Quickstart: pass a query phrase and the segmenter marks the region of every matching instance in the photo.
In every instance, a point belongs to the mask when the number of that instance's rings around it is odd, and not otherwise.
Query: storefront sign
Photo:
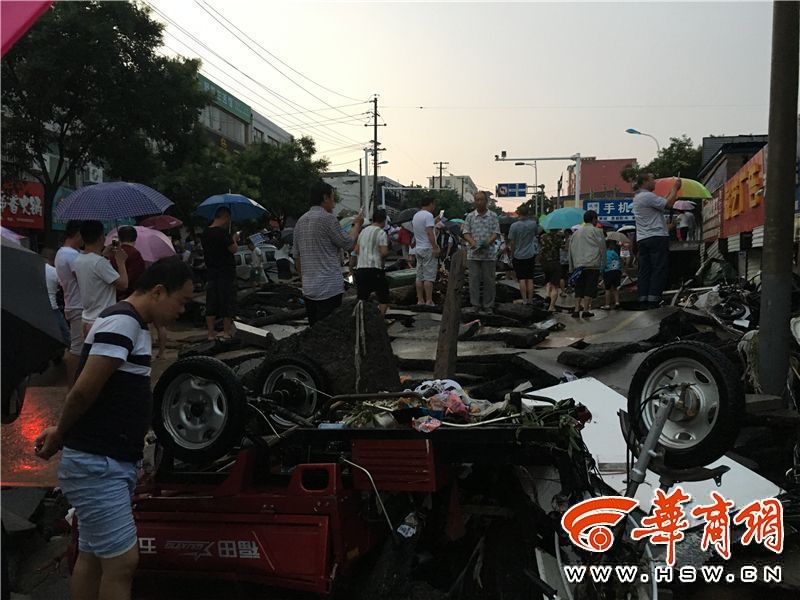
[[[3,185],[0,195],[0,202],[2,209],[1,218],[3,226],[13,228],[44,229],[44,189],[41,184],[29,182],[10,182]]]
[[[233,114],[241,119],[246,123],[251,123],[252,117],[252,112],[251,107],[240,100],[206,78],[202,75],[198,75],[201,87],[204,91],[209,92],[214,95],[214,103],[224,110]]]
[[[583,200],[584,210],[594,210],[598,215],[600,222],[623,225],[624,224],[635,224],[635,219],[633,209],[633,198],[628,198],[624,199]]]
[[[723,201],[723,189],[719,188],[713,195],[712,199],[703,201],[702,206],[703,234],[703,240],[706,242],[712,242],[716,240],[720,237],[720,218]]]
[[[766,147],[755,155],[731,178],[727,181],[724,187],[723,216],[721,228],[721,234],[724,239],[739,233],[752,231],[756,227],[764,224],[764,203],[766,179]]]

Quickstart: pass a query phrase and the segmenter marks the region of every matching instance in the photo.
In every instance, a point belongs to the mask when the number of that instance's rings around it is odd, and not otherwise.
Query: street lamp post
[[[656,143],[657,149],[657,153],[660,154],[660,145],[658,141],[655,137],[651,135],[637,130],[632,128],[629,128],[624,131],[629,134],[638,135],[642,135],[650,138]]]
[[[534,209],[537,215],[540,213],[538,190],[539,189],[538,180],[538,169],[536,161],[531,162],[533,163],[519,162],[515,162],[515,166],[533,166],[535,173],[535,181],[534,186],[536,190],[536,199],[534,203]]]

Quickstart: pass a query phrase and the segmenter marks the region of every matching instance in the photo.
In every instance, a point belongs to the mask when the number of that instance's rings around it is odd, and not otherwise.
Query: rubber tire
[[[701,363],[712,375],[719,392],[719,406],[716,425],[705,438],[690,448],[683,450],[665,448],[664,465],[674,468],[690,468],[708,465],[722,456],[733,447],[739,431],[740,422],[745,410],[745,396],[740,373],[726,356],[712,346],[699,342],[679,341],[662,346],[649,354],[637,370],[631,381],[627,403],[631,426],[637,439],[644,440],[647,434],[647,430],[640,417],[643,388],[650,373],[664,361],[673,358],[691,358]]]
[[[245,390],[232,370],[224,363],[215,358],[204,356],[193,356],[177,360],[161,376],[154,390],[153,427],[159,441],[166,451],[176,458],[188,463],[201,464],[209,463],[229,453],[242,439],[247,412],[247,398]],[[161,419],[161,411],[165,393],[172,381],[178,376],[187,373],[213,381],[219,385],[226,397],[228,410],[228,417],[221,433],[213,442],[203,449],[190,449],[180,445],[168,432]]]
[[[270,374],[279,367],[290,365],[299,367],[305,370],[310,374],[313,381],[315,389],[327,394],[328,390],[325,376],[315,362],[302,354],[291,355],[285,354],[266,359],[259,368],[258,374],[256,379],[255,390],[256,394],[263,394],[264,386]],[[271,414],[270,419],[276,427],[286,429],[294,424],[288,424],[283,420],[277,420]],[[300,414],[306,418],[310,418],[321,408],[318,404],[312,414]],[[283,407],[292,410],[289,406]]]

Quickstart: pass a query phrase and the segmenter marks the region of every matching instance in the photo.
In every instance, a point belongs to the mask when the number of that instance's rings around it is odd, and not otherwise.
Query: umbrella
[[[678,200],[673,204],[673,209],[677,210],[686,211],[693,211],[696,207],[695,203],[687,200]]]
[[[0,226],[0,236],[4,239],[14,244],[21,245],[21,241],[25,236],[18,234],[11,230],[5,227]]]
[[[340,225],[345,232],[349,232],[353,225],[355,217],[353,216],[343,218],[339,221]]]
[[[583,215],[585,211],[581,209],[572,207],[557,209],[547,215],[541,220],[541,224],[545,230],[568,229],[583,222]]]
[[[171,239],[160,231],[141,226],[134,226],[137,233],[137,238],[134,244],[135,248],[140,252],[144,261],[152,263],[162,258],[175,255],[175,251]],[[105,241],[106,245],[110,245],[112,240],[118,237],[118,229],[113,229],[107,236]]]
[[[713,198],[711,194],[703,184],[694,180],[681,178],[681,187],[678,192],[678,198],[689,199],[708,199]],[[665,198],[670,191],[676,178],[672,177],[655,179],[655,188],[654,193]]]
[[[240,194],[227,193],[209,197],[199,205],[194,213],[210,220],[214,218],[216,212],[219,207],[224,206],[230,209],[232,216],[232,220],[236,222],[259,218],[266,214],[266,209],[256,202]]]
[[[161,213],[174,204],[158,191],[139,183],[111,182],[87,186],[77,190],[61,201],[56,209],[57,218],[63,220],[113,220],[122,218]]]
[[[40,256],[20,246],[3,239],[0,255],[1,267],[0,271],[2,318],[0,325],[2,332],[2,396],[4,409],[14,389],[22,383],[29,374],[44,370],[51,359],[63,352],[64,341],[49,300],[45,279],[45,262]]]
[[[289,227],[282,230],[280,234],[280,239],[289,244],[293,243],[293,227]]]
[[[412,222],[408,221],[401,224],[401,227],[412,233],[413,233],[413,227]]]
[[[617,231],[617,232],[622,233],[629,232],[637,230],[636,229],[635,225],[628,225],[626,226],[620,227]]]
[[[462,224],[465,222],[464,219],[454,218],[456,219],[449,219],[448,222],[453,223],[457,223]]]
[[[614,231],[607,233],[606,238],[619,242],[621,244],[631,244],[631,241],[625,234],[618,231]]]
[[[398,225],[411,221],[416,213],[418,212],[418,208],[408,208],[401,211],[393,221],[393,224]]]
[[[163,231],[173,229],[180,227],[183,223],[181,220],[169,215],[160,215],[149,217],[140,222],[139,225],[148,228]]]

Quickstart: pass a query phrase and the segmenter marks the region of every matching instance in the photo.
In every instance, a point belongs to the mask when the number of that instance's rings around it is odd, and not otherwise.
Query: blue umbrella
[[[549,230],[568,229],[583,222],[583,217],[585,210],[571,207],[557,209],[541,218],[540,223],[545,230]]]
[[[143,184],[124,182],[109,182],[84,187],[71,194],[60,202],[56,210],[56,217],[62,220],[114,220],[129,217],[158,214],[162,213],[174,203],[159,192]]]
[[[213,219],[217,210],[221,206],[225,206],[231,210],[232,220],[236,222],[259,218],[266,214],[266,209],[256,202],[240,194],[227,193],[209,197],[199,205],[195,211],[196,214],[210,220]]]

